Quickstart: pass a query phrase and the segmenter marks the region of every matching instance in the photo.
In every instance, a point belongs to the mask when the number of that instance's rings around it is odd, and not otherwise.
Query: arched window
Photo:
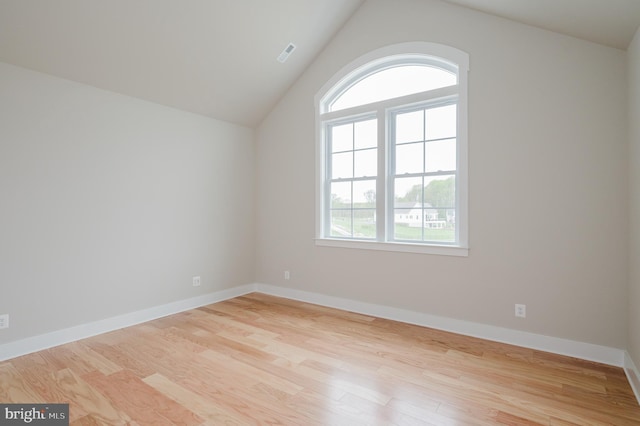
[[[429,43],[405,43],[376,50],[351,63],[332,78],[316,96],[317,122],[317,244],[334,246],[460,255],[467,255],[467,86],[468,54],[444,45]]]

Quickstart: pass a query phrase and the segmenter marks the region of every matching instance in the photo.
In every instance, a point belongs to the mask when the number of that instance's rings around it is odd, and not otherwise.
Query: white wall
[[[253,156],[253,132],[248,129],[0,63],[0,272],[0,313],[10,313],[10,329],[0,331],[0,344],[167,303],[254,281]],[[195,288],[190,284],[193,275],[202,275],[202,286]]]
[[[636,366],[640,366],[640,261],[640,203],[640,28],[635,36],[634,40],[628,50],[629,100],[630,182],[630,236],[631,241],[630,248],[630,272],[629,303],[629,321],[628,350]]]
[[[624,52],[504,20],[435,0],[369,0],[364,4],[257,129],[256,205],[261,209],[257,221],[257,281],[329,295],[618,348],[626,347],[628,247],[626,61]],[[314,246],[314,95],[338,70],[364,53],[386,45],[407,41],[428,41],[451,45],[470,53],[469,97],[470,203],[470,257],[464,258],[319,247]],[[527,304],[527,319],[514,318],[514,303]],[[291,281],[283,280],[283,270],[291,270]]]

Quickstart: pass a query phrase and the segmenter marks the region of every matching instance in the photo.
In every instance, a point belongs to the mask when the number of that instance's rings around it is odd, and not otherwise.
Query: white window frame
[[[459,256],[468,256],[468,134],[467,127],[469,58],[467,53],[447,45],[425,42],[410,42],[385,47],[366,54],[349,64],[332,77],[315,96],[316,124],[316,245],[323,246]],[[391,113],[413,105],[423,105],[452,100],[457,103],[456,210],[456,242],[452,244],[427,242],[395,242],[390,235],[393,218],[393,203],[387,203],[386,197],[394,193],[389,177],[392,169],[389,152],[390,128],[388,124]],[[376,216],[377,240],[365,240],[329,237],[327,232],[328,192],[326,171],[328,162],[325,130],[329,124],[366,116],[376,116],[378,126],[378,167]],[[387,68],[406,64],[425,64],[457,72],[458,85],[431,90],[335,111],[329,111],[329,105],[356,83],[369,75]]]

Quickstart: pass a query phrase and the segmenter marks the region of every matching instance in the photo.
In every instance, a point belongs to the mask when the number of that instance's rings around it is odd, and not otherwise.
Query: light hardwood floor
[[[640,410],[622,369],[613,367],[308,304],[255,293],[0,363],[0,402],[69,403],[71,425],[122,424],[157,425],[285,424],[290,425],[572,425],[640,425]]]

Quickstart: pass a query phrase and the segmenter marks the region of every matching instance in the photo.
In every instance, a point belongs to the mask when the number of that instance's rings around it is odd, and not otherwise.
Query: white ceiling
[[[612,47],[626,50],[640,24],[640,0],[444,0],[446,1],[534,26]]]
[[[227,121],[252,126],[259,122],[364,0],[0,0],[0,61],[6,62],[109,90]],[[277,62],[276,58],[290,41],[298,46],[284,64]]]
[[[365,0],[0,0],[0,61],[6,62],[109,90],[219,119],[249,126],[257,125],[327,43]],[[640,0],[445,0],[450,2],[605,45],[626,49],[640,23]],[[275,59],[290,41],[298,46],[284,65]]]

